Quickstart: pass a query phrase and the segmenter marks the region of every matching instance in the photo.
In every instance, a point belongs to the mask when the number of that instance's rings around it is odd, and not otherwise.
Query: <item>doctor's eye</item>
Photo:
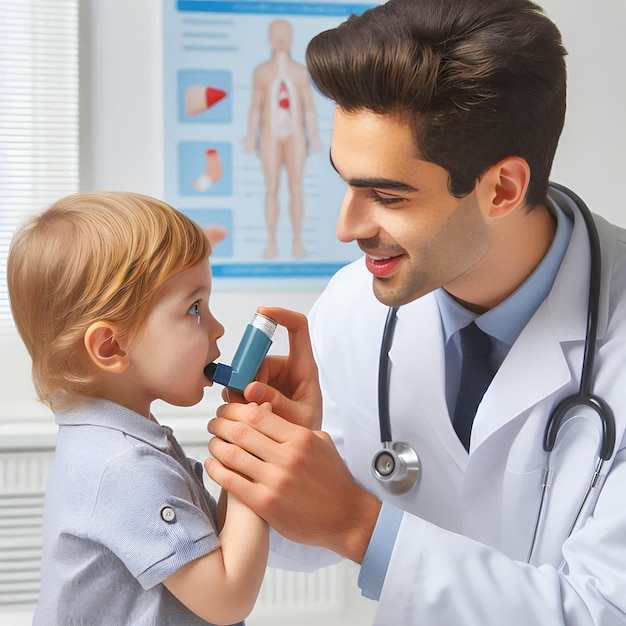
[[[375,202],[386,207],[394,206],[406,200],[406,198],[399,196],[391,196],[383,195],[372,189],[370,192],[370,198]]]

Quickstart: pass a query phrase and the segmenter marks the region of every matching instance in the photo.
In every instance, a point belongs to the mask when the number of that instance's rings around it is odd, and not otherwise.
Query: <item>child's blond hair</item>
[[[51,406],[95,391],[92,372],[83,340],[86,330],[96,320],[107,320],[132,342],[140,332],[160,287],[172,275],[190,268],[209,257],[211,246],[201,227],[165,203],[150,197],[128,192],[85,192],[63,198],[39,215],[28,220],[15,234],[11,244],[7,266],[8,290],[14,321],[32,359],[33,381],[40,400]]]

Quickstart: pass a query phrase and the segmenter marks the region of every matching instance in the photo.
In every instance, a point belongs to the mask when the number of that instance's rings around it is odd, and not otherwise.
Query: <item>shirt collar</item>
[[[483,331],[510,347],[515,341],[521,331],[539,307],[550,291],[568,247],[573,227],[572,221],[557,204],[553,203],[551,207],[557,223],[555,235],[548,251],[541,262],[530,276],[518,289],[499,305],[479,316],[463,307],[442,288],[435,291],[436,296],[441,315],[445,342],[456,332],[474,320]]]
[[[58,425],[92,425],[120,431],[161,450],[166,450],[168,446],[168,428],[161,425],[154,421],[127,408],[105,399],[97,398],[90,398],[65,410],[55,411],[55,420]]]

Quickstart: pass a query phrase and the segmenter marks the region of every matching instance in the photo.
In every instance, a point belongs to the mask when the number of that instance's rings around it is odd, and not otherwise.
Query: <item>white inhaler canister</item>
[[[272,343],[272,338],[278,323],[263,315],[256,313],[251,322],[247,326],[230,366],[219,363],[209,363],[204,370],[205,375],[211,380],[241,393],[249,383],[255,379],[261,365]]]

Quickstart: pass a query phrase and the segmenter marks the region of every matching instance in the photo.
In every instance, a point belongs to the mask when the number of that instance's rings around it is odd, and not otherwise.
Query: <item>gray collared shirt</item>
[[[109,401],[95,400],[56,415],[59,431],[55,455],[49,473],[44,508],[44,520],[41,594],[32,624],[50,626],[71,624],[134,625],[186,625],[207,623],[188,610],[161,583],[185,564],[216,549],[219,545],[215,524],[215,503],[202,484],[201,464],[188,460],[170,429]]]

